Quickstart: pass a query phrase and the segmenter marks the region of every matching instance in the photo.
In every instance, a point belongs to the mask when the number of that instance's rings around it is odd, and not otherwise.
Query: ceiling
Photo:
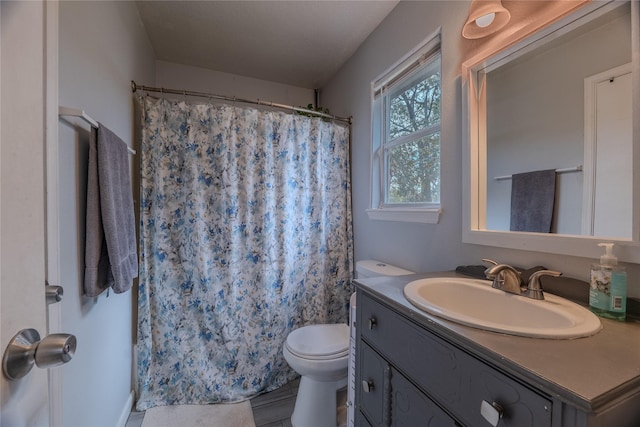
[[[264,1],[138,1],[137,6],[157,59],[311,89],[320,88],[331,78],[352,55],[360,45],[397,4],[398,0],[354,1],[309,0],[305,1]]]

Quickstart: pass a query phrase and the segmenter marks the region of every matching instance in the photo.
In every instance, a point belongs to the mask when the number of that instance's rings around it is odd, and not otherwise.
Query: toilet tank
[[[383,262],[375,260],[362,260],[356,262],[356,278],[364,278],[386,276],[398,276],[414,274],[414,272]]]

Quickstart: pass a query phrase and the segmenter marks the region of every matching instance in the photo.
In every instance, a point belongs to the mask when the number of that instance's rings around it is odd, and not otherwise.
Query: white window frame
[[[371,112],[372,136],[370,166],[370,208],[366,210],[369,218],[373,220],[381,220],[407,222],[430,223],[434,224],[438,223],[442,211],[440,203],[384,204],[385,197],[387,173],[384,169],[386,163],[384,159],[385,154],[382,145],[382,134],[388,132],[383,118],[387,113],[384,105],[385,95],[380,93],[387,88],[395,88],[396,84],[408,79],[412,79],[414,74],[426,61],[430,61],[435,55],[441,56],[440,28],[431,35],[371,83]],[[423,135],[429,135],[435,131],[440,132],[442,116],[438,125],[426,128],[418,132]],[[392,144],[387,144],[386,148],[405,142],[403,137],[399,137]],[[410,138],[415,139],[416,134],[412,134]]]

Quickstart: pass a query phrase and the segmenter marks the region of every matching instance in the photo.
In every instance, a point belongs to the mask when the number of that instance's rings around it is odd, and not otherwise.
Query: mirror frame
[[[633,150],[633,217],[632,238],[626,239],[573,235],[486,230],[486,113],[482,107],[486,103],[486,87],[483,83],[485,72],[506,63],[523,52],[531,50],[591,20],[620,6],[622,2],[613,0],[590,2],[567,16],[532,34],[511,46],[499,46],[500,51],[476,64],[464,63],[462,67],[463,165],[463,210],[462,239],[464,243],[598,259],[603,251],[596,245],[601,241],[616,243],[615,252],[619,259],[625,262],[640,263],[640,37],[640,2],[631,0],[632,57],[632,106],[633,128],[632,132]]]

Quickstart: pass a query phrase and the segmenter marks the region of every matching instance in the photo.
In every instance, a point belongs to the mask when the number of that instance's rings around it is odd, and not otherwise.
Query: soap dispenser
[[[605,253],[600,258],[600,263],[596,263],[592,264],[590,278],[590,284],[589,303],[591,311],[599,316],[612,319],[624,321],[626,314],[627,284],[627,275],[624,268],[618,265],[617,257],[613,253],[613,243],[599,243],[598,246],[605,247]]]

